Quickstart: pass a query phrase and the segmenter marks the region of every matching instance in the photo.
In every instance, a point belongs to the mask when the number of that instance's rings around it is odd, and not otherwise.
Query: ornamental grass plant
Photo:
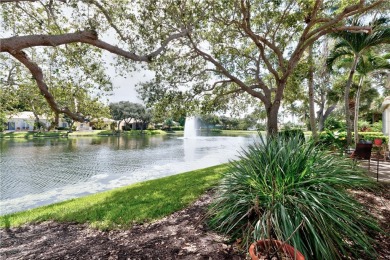
[[[275,239],[290,244],[305,255],[306,259],[340,259],[346,257],[357,257],[361,253],[369,255],[374,259],[373,236],[380,229],[371,214],[350,195],[348,189],[361,189],[370,188],[374,183],[364,173],[361,169],[353,166],[350,159],[334,155],[317,147],[311,142],[306,142],[299,138],[285,138],[280,136],[276,137],[261,138],[259,142],[242,151],[238,160],[230,163],[230,170],[224,176],[216,192],[215,199],[209,210],[210,225],[217,230],[230,235],[235,240],[240,241],[246,250],[252,242],[264,239]]]

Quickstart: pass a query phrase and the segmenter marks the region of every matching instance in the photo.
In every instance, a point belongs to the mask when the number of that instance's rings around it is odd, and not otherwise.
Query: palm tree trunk
[[[349,75],[349,77],[346,84],[345,91],[344,99],[345,105],[345,112],[347,136],[347,149],[352,143],[352,129],[350,108],[349,103],[350,105],[350,89],[352,84],[353,76],[355,72],[357,64],[359,59],[359,55],[355,55],[354,59]]]
[[[362,85],[364,77],[365,76],[361,76],[359,83],[358,88],[356,95],[355,107],[354,114],[354,138],[355,144],[359,142],[358,129],[359,108],[360,104],[360,97]]]

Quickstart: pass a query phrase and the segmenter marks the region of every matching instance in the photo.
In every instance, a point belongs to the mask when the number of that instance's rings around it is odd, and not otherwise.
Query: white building
[[[390,96],[388,97],[386,97],[381,107],[382,115],[382,130],[385,135],[389,135],[390,137]]]
[[[23,111],[25,112],[21,112],[7,116],[6,130],[11,131],[33,131],[34,129],[34,124],[36,119],[33,113],[34,112],[27,111]],[[50,122],[47,117],[43,115],[39,115],[39,121],[40,123],[45,125],[45,128],[48,128],[50,126]],[[64,127],[65,129],[69,125],[65,122],[60,120],[59,125],[60,127]]]

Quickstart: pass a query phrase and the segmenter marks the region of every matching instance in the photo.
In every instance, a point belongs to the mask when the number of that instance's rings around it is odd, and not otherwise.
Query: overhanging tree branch
[[[0,0],[0,3],[11,3],[26,2],[37,2],[41,0]],[[59,2],[65,3],[68,1],[66,0],[55,0]]]
[[[241,27],[244,31],[252,40],[256,45],[258,48],[261,54],[262,59],[266,65],[268,70],[273,74],[276,80],[280,79],[278,72],[274,69],[271,63],[265,54],[265,49],[263,45],[264,44],[271,48],[277,56],[278,58],[279,65],[282,69],[283,65],[283,58],[281,53],[279,49],[273,44],[268,41],[263,37],[261,37],[257,35],[251,30],[250,19],[250,5],[249,1],[247,1],[241,0],[241,12],[243,16],[242,21],[240,25]]]
[[[73,33],[54,35],[39,35],[17,36],[0,39],[0,52],[7,52],[27,67],[33,76],[37,83],[38,87],[52,109],[58,113],[64,113],[74,120],[79,121],[83,121],[84,119],[81,115],[73,113],[67,108],[60,108],[56,102],[54,97],[50,92],[46,83],[45,84],[43,73],[40,67],[29,59],[27,55],[22,49],[41,46],[49,46],[53,47],[73,43],[83,43],[88,44],[134,61],[149,62],[155,57],[162,53],[170,42],[183,36],[189,32],[184,28],[183,31],[169,36],[161,45],[159,48],[147,55],[138,55],[120,48],[98,39],[97,33],[93,31],[84,31]]]
[[[30,60],[26,53],[22,51],[18,50],[11,53],[10,54],[16,59],[27,67],[31,73],[37,84],[42,94],[54,112],[59,113],[63,113],[67,115],[74,120],[79,121],[84,121],[84,117],[80,114],[72,113],[67,107],[61,108],[57,105],[53,96],[50,92],[46,83],[45,83],[43,74],[41,68],[37,64]]]
[[[265,104],[267,101],[263,94],[256,91],[255,91],[249,87],[243,82],[239,79],[231,74],[225,67],[210,55],[210,54],[206,53],[199,49],[192,39],[190,35],[188,33],[188,37],[195,52],[196,52],[206,60],[213,64],[220,72],[221,73],[232,81],[236,84],[244,91],[253,96],[258,98],[264,102]]]
[[[84,31],[73,33],[54,35],[39,35],[17,36],[0,39],[0,52],[11,52],[14,50],[20,50],[31,47],[44,46],[53,46],[51,47],[72,43],[86,43],[91,45],[108,51],[114,54],[136,61],[150,62],[155,57],[161,54],[166,48],[170,42],[186,35],[190,31],[184,28],[181,32],[172,34],[164,40],[159,48],[147,55],[138,55],[133,52],[130,52],[98,39],[98,34],[94,31]]]

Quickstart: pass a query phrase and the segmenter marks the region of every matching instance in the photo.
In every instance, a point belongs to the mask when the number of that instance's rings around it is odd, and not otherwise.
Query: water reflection
[[[166,136],[114,137],[29,140],[1,140],[0,177],[0,209],[2,214],[26,209],[84,195],[88,193],[93,193],[138,182],[223,163],[235,157],[237,150],[253,142],[253,136],[242,137],[202,137],[195,139],[182,139],[168,135]]]

